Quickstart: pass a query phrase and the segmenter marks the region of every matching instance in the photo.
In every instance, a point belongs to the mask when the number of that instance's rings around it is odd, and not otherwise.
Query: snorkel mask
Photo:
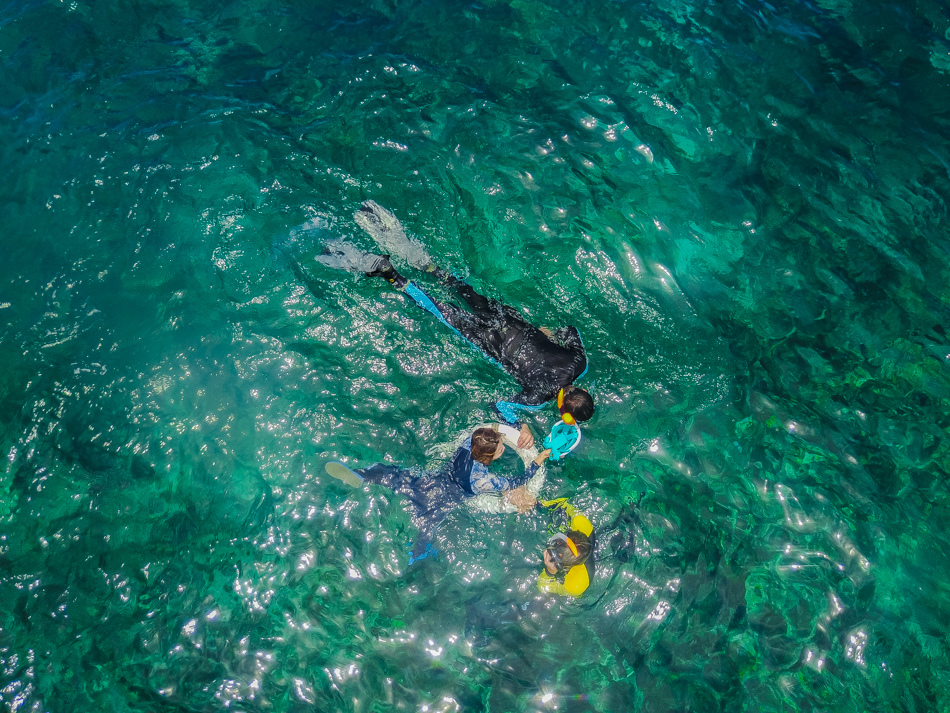
[[[544,439],[543,444],[545,448],[550,448],[552,452],[549,458],[551,460],[560,460],[577,447],[581,439],[581,431],[571,413],[565,413],[561,415],[562,420],[555,425],[548,436]],[[558,391],[557,404],[559,409],[563,408],[564,394],[563,388]]]

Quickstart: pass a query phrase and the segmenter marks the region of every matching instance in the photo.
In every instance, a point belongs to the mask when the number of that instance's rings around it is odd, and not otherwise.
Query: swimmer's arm
[[[520,431],[517,442],[518,448],[531,448],[534,444],[535,439],[533,434],[530,430],[527,425],[518,420],[515,410],[523,406],[513,402],[500,401],[495,404],[495,408],[497,412],[505,422]]]
[[[522,424],[517,443],[518,448],[530,448],[534,446],[535,439],[533,434],[526,424]]]
[[[479,469],[473,468],[471,479],[472,490],[477,493],[490,492],[500,492],[514,489],[524,484],[534,476],[539,468],[539,464],[532,462],[526,469],[524,475],[518,478],[511,478],[492,474],[487,468]]]
[[[505,500],[515,507],[519,514],[527,514],[531,513],[535,510],[537,503],[536,497],[528,490],[526,486],[522,486],[512,490],[508,490],[503,493]]]
[[[519,431],[506,424],[495,423],[491,426],[496,432],[500,432],[511,440],[516,440],[518,448],[531,448],[534,444],[534,436],[526,424],[522,424]]]

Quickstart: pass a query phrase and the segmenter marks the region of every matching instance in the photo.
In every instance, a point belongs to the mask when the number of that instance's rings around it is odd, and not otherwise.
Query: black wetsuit
[[[544,404],[556,397],[559,390],[571,384],[587,371],[587,356],[578,330],[572,326],[556,330],[552,339],[529,323],[513,308],[479,294],[469,285],[450,276],[445,280],[465,301],[473,311],[463,310],[454,305],[433,299],[411,281],[402,289],[424,309],[434,314],[497,363],[520,384],[522,392],[494,404],[505,421],[517,425],[516,408],[536,412]]]

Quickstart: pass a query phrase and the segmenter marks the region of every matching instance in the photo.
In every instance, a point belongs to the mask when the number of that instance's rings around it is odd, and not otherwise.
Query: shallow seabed
[[[8,711],[777,711],[948,711],[950,361],[947,197],[950,193],[950,12],[942,1],[697,2],[409,1],[240,2],[17,0],[0,6],[0,671],[0,700]],[[492,417],[486,405],[516,384],[385,283],[331,270],[313,260],[331,238],[374,248],[351,216],[367,198],[391,209],[439,262],[543,325],[578,325],[592,360],[585,384],[600,404],[580,450],[549,474],[547,496],[570,495],[601,531],[597,576],[588,595],[575,603],[539,597],[534,586],[548,519],[458,512],[440,529],[438,559],[407,568],[407,544],[415,534],[401,500],[380,489],[349,490],[322,470],[327,459],[428,465],[461,432]]]

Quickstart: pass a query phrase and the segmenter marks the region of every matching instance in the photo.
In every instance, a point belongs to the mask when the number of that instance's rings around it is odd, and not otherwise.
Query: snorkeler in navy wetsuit
[[[501,433],[491,428],[478,428],[455,453],[451,461],[434,473],[422,473],[398,466],[377,463],[367,468],[352,470],[338,461],[326,464],[328,474],[354,487],[360,487],[363,481],[382,485],[406,497],[410,504],[413,523],[419,530],[420,534],[410,552],[409,565],[437,552],[430,542],[437,526],[462,502],[481,493],[512,491],[530,480],[549,455],[549,451],[542,451],[532,463],[528,465],[521,477],[509,478],[489,472],[489,464],[503,454],[505,448]],[[518,509],[527,512],[533,508],[533,504]]]
[[[513,308],[478,294],[472,287],[430,263],[422,268],[448,285],[466,302],[471,311],[434,299],[394,269],[387,256],[380,256],[368,275],[382,277],[409,296],[421,307],[430,312],[497,363],[520,384],[521,392],[495,404],[496,410],[506,422],[520,428],[519,447],[531,447],[535,441],[531,432],[519,422],[516,410],[537,411],[557,397],[559,410],[565,423],[572,426],[591,418],[595,409],[589,392],[571,385],[586,372],[588,365],[585,349],[577,329],[571,326],[552,332],[532,326]],[[356,214],[356,221],[378,239],[388,231],[402,230],[394,216],[374,202],[368,200]]]

